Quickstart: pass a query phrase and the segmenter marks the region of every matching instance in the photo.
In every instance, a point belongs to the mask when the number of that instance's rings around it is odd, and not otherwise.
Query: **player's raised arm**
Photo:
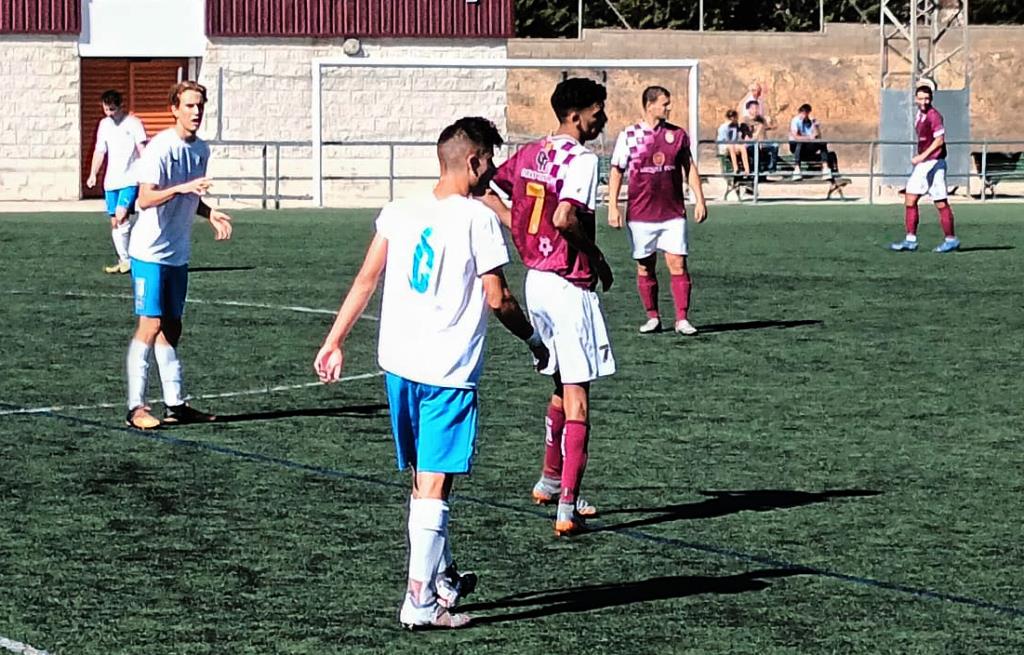
[[[340,379],[344,361],[343,344],[359,316],[363,313],[373,295],[385,267],[387,256],[387,240],[378,233],[372,240],[360,269],[336,316],[335,320],[314,361],[314,368],[320,380],[325,383],[335,382]]]

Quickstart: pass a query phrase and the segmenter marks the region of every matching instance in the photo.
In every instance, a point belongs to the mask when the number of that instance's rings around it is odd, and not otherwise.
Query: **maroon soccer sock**
[[[658,297],[659,286],[657,278],[654,274],[648,275],[638,274],[637,281],[637,288],[644,308],[649,318],[659,318]]]
[[[671,275],[671,288],[676,310],[676,322],[687,319],[691,292],[691,279],[687,272],[680,275]]]
[[[565,433],[564,437],[565,449],[565,455],[562,476],[561,503],[575,503],[586,466],[588,457],[589,426],[585,422],[576,420],[567,420],[565,424]]]
[[[947,204],[941,208],[937,208],[942,229],[946,238],[955,238],[954,216],[951,207]]]
[[[563,410],[550,403],[545,420],[546,426],[544,463],[543,468],[543,475],[556,480],[560,479],[563,467],[562,443],[566,420]]]
[[[915,204],[914,206],[905,206],[905,219],[906,233],[909,235],[916,235],[919,221],[919,212],[918,208]]]

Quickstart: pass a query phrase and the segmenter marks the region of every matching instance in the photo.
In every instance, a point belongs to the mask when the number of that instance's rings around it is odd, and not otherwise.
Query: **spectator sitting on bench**
[[[739,175],[741,171],[738,165],[738,158],[742,165],[742,169],[748,176],[751,172],[751,167],[749,161],[747,149],[744,145],[735,142],[741,141],[741,127],[738,121],[738,112],[734,110],[728,110],[725,115],[727,120],[719,126],[717,133],[718,151],[719,156],[728,156],[732,165],[733,173]]]
[[[772,129],[767,119],[760,114],[760,103],[756,100],[750,100],[746,107],[748,118],[741,126],[741,134],[745,140],[756,142],[759,148],[759,160],[758,169],[773,173],[776,171],[778,158],[778,144],[766,140],[768,130]],[[754,144],[750,144],[747,147],[749,159],[754,160]]]
[[[822,179],[831,179],[838,174],[835,157],[828,151],[827,143],[821,141],[821,132],[820,125],[817,119],[811,117],[812,109],[811,105],[805,103],[799,107],[798,113],[792,120],[790,126],[790,150],[794,156],[794,170],[792,178],[797,181],[802,178],[801,164],[806,161],[817,161],[822,163]]]

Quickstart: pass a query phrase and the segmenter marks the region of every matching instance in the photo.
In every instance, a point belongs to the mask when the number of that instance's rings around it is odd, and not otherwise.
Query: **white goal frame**
[[[571,69],[686,69],[688,73],[689,131],[692,155],[696,158],[699,138],[699,59],[535,59],[515,58],[485,58],[481,59],[453,58],[426,59],[420,58],[376,58],[321,57],[312,59],[311,69],[312,79],[312,145],[313,167],[312,194],[313,205],[323,207],[323,136],[322,77],[324,68],[409,68],[432,69],[444,68],[459,69],[508,69],[541,68],[566,70]]]

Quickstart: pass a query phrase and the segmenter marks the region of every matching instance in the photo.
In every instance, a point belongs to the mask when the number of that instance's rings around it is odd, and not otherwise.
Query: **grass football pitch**
[[[696,338],[635,333],[643,319],[625,236],[602,225],[598,235],[618,278],[603,300],[620,372],[593,385],[591,455],[583,491],[603,512],[590,534],[555,540],[550,510],[531,505],[528,492],[538,473],[548,382],[530,370],[526,347],[492,323],[481,396],[481,440],[473,476],[457,485],[451,528],[457,562],[480,575],[480,587],[464,606],[479,622],[468,631],[413,634],[400,630],[396,612],[404,587],[407,477],[395,471],[382,379],[375,375],[375,322],[360,320],[347,347],[346,382],[316,386],[310,363],[371,237],[373,211],[235,212],[235,239],[214,244],[208,226],[197,224],[181,355],[195,406],[223,415],[223,422],[143,433],[123,427],[123,356],[133,325],[128,278],[102,274],[112,250],[102,215],[0,215],[0,637],[66,655],[252,653],[751,653],[1024,653],[1024,458],[1021,451],[1024,240],[1021,205],[955,206],[963,251],[943,256],[927,251],[941,239],[933,208],[922,207],[922,251],[891,254],[883,246],[903,233],[900,207],[766,205],[760,207],[712,206],[709,223],[691,227],[692,320],[703,332]],[[672,313],[663,266],[662,314]],[[514,290],[521,290],[522,269],[508,267]],[[160,396],[153,365],[151,396]]]

